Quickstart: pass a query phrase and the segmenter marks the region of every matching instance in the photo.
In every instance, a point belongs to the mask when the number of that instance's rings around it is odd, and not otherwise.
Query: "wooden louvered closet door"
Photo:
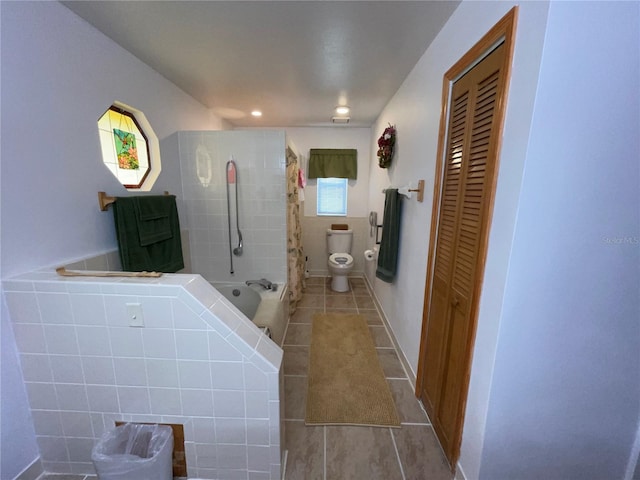
[[[488,221],[489,194],[493,188],[495,159],[490,153],[496,151],[494,144],[499,137],[495,113],[504,80],[501,74],[505,46],[501,45],[453,84],[450,100],[448,128],[436,240],[433,256],[433,269],[424,348],[424,354],[421,358],[417,393],[423,402],[449,461],[454,463],[459,452],[464,406],[466,399],[472,342],[475,330],[472,326],[472,306],[478,295],[481,269],[485,252],[482,244]]]

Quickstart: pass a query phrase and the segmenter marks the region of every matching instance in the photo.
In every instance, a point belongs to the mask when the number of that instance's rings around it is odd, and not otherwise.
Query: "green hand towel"
[[[138,233],[141,246],[147,246],[165,240],[171,239],[173,235],[171,224],[171,214],[172,210],[175,205],[175,196],[164,195],[158,196],[148,196],[132,197],[137,219]]]
[[[392,283],[396,275],[399,244],[401,211],[402,203],[397,189],[387,189],[385,195],[385,202],[381,242],[379,250],[376,273],[376,277],[388,283]]]
[[[147,197],[118,197],[113,205],[115,224],[121,262],[124,271],[142,271],[175,272],[184,267],[180,233],[180,229],[175,196],[151,196]],[[156,205],[163,205],[168,213],[167,217],[158,217],[148,220],[143,220],[139,217],[141,212],[140,205],[148,200]],[[145,210],[148,212],[157,207],[153,206]],[[141,211],[145,211],[144,205]],[[161,202],[156,200],[162,198]]]

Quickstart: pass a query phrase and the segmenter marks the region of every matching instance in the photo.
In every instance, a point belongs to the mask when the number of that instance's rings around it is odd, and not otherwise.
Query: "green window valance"
[[[340,178],[357,179],[357,149],[310,149],[308,174],[308,178]]]

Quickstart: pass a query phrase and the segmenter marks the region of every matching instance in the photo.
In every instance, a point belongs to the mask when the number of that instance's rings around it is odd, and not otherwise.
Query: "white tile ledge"
[[[131,295],[146,298],[158,296],[158,287],[162,287],[162,296],[176,297],[195,312],[205,324],[217,331],[232,345],[248,358],[254,357],[254,361],[261,370],[266,371],[280,370],[283,354],[281,349],[267,339],[254,323],[243,314],[199,274],[165,274],[160,278],[137,277],[65,277],[57,275],[54,271],[46,271],[40,270],[19,275],[3,281],[3,289],[8,292],[54,292],[64,294],[92,293],[103,295]],[[258,353],[258,358],[253,356]]]

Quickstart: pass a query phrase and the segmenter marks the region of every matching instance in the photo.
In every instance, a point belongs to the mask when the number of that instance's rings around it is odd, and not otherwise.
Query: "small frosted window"
[[[158,144],[157,140],[143,113],[120,104],[116,104],[109,108],[98,121],[98,126],[103,162],[126,189],[136,189],[149,190],[157,177],[160,169],[159,160],[159,148],[153,148]],[[157,156],[156,161],[152,161],[154,152]]]
[[[317,215],[322,216],[347,216],[347,178],[317,178]]]

